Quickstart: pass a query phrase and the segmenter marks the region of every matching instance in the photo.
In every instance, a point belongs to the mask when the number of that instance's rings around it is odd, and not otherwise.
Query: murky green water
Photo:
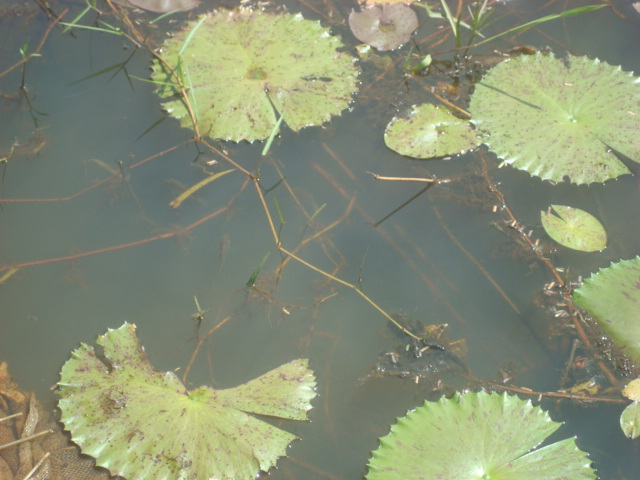
[[[290,459],[281,460],[273,478],[361,478],[370,452],[395,418],[429,397],[436,383],[380,378],[363,381],[381,353],[398,347],[399,339],[388,334],[386,319],[356,293],[291,259],[280,272],[281,259],[254,187],[238,171],[221,178],[175,209],[168,204],[177,194],[170,184],[192,185],[206,177],[201,165],[215,159],[210,171],[226,169],[224,159],[212,152],[198,152],[188,132],[169,119],[141,137],[163,114],[152,86],[113,71],[89,77],[129,58],[133,47],[119,36],[77,30],[73,36],[54,28],[44,44],[41,57],[28,61],[25,79],[30,104],[22,97],[0,99],[0,157],[7,155],[14,140],[26,144],[2,168],[0,227],[0,266],[23,265],[0,289],[0,353],[19,382],[51,404],[59,369],[79,342],[93,343],[97,335],[126,321],[135,323],[152,362],[162,371],[186,367],[197,343],[194,295],[205,312],[200,335],[227,317],[231,319],[205,342],[188,380],[193,385],[235,386],[297,357],[308,357],[319,383],[310,423],[284,425],[303,439],[290,447]],[[513,384],[539,391],[555,391],[573,338],[566,330],[558,337],[558,320],[536,301],[551,275],[502,225],[503,215],[492,211],[497,202],[480,173],[485,166],[518,220],[543,239],[538,213],[552,203],[571,204],[597,214],[609,232],[610,243],[604,253],[586,254],[561,249],[549,256],[554,265],[570,267],[570,280],[638,253],[640,191],[636,177],[627,176],[598,187],[552,186],[508,168],[498,170],[495,158],[485,151],[446,161],[422,161],[405,159],[385,148],[381,135],[390,117],[418,101],[436,101],[425,90],[431,79],[404,79],[397,68],[357,95],[353,110],[326,127],[284,133],[261,163],[261,145],[217,145],[251,172],[260,167],[263,188],[273,187],[283,174],[290,190],[282,183],[265,197],[284,246],[318,268],[356,286],[384,310],[432,323],[449,323],[449,338],[468,341],[466,361],[477,379],[496,379],[498,370],[510,362],[516,371]],[[497,41],[479,54],[523,44],[592,56],[640,74],[640,24],[607,9]],[[590,452],[603,478],[634,478],[638,445],[624,439],[617,422],[622,405],[587,407],[543,401],[556,419],[567,421],[563,436],[577,435],[580,446]],[[0,71],[19,61],[19,47],[36,47],[49,23],[33,3],[0,9]],[[456,181],[435,187],[375,228],[374,224],[423,188],[416,184],[374,181],[368,171],[382,175],[455,177]],[[531,2],[510,2],[500,10],[515,12],[492,27],[498,31],[540,16],[577,6],[582,2],[556,2],[539,11],[530,8]],[[140,49],[125,66],[129,76],[148,77],[150,56]],[[19,90],[22,72],[19,68],[0,78],[0,93],[11,96]],[[331,28],[351,46],[355,43],[341,19]],[[244,285],[267,253],[268,258],[253,289]],[[55,12],[70,8],[65,18],[73,18],[84,6],[64,3],[54,5]],[[313,19],[319,16],[297,2],[289,8]],[[381,73],[366,65],[363,86]],[[445,382],[462,389],[465,379],[448,377]],[[108,171],[118,172],[121,161],[127,182]],[[426,36],[433,32],[435,21],[423,27]],[[217,211],[202,224],[176,234]],[[309,242],[305,240],[329,226],[333,227]],[[339,6],[335,14],[345,15],[351,7]],[[319,11],[327,11],[322,2],[311,2]],[[407,53],[402,50],[389,55],[396,60]],[[131,14],[147,22],[152,16]]]

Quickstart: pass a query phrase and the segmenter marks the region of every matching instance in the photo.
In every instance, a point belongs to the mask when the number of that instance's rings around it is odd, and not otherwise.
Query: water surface
[[[172,119],[141,135],[165,114],[150,84],[128,79],[124,71],[95,74],[128,58],[127,75],[148,77],[151,56],[117,36],[77,30],[72,35],[53,28],[39,57],[28,62],[25,76],[29,103],[18,94],[23,72],[19,68],[0,78],[0,92],[18,97],[0,99],[0,149],[5,156],[14,140],[31,144],[5,164],[1,189],[0,265],[24,265],[0,289],[0,352],[18,381],[51,405],[59,369],[79,342],[94,343],[96,336],[127,321],[134,323],[154,365],[162,371],[186,367],[197,342],[194,295],[205,312],[199,335],[227,317],[232,318],[206,342],[188,378],[190,385],[210,384],[219,388],[233,387],[297,357],[308,357],[319,383],[310,423],[287,423],[284,427],[301,436],[273,474],[274,478],[361,478],[370,452],[395,418],[433,395],[435,384],[392,378],[364,379],[381,353],[399,347],[400,339],[388,333],[387,320],[354,291],[290,259],[284,267],[254,187],[238,171],[223,177],[174,210],[175,184],[190,186],[204,178],[206,162],[216,160],[209,172],[228,168],[220,154],[196,149],[189,132]],[[574,336],[539,301],[544,285],[552,280],[550,272],[502,226],[504,215],[491,209],[499,203],[487,189],[488,181],[497,184],[517,219],[547,243],[538,214],[551,203],[570,204],[592,212],[604,222],[611,240],[606,251],[590,255],[559,248],[549,255],[555,266],[570,267],[569,280],[638,254],[638,177],[627,176],[598,187],[554,186],[509,168],[497,169],[498,161],[485,150],[448,160],[411,160],[386,149],[381,135],[388,120],[417,102],[436,100],[427,93],[432,77],[404,78],[400,67],[408,49],[388,54],[398,65],[375,83],[376,67],[363,65],[362,88],[351,110],[324,128],[311,128],[296,134],[285,130],[265,159],[260,160],[261,144],[215,144],[246,169],[261,172],[261,184],[268,190],[283,177],[287,179],[265,197],[283,246],[316,267],[358,287],[383,310],[432,324],[448,323],[450,339],[466,339],[472,375],[479,379],[497,378],[499,369],[512,364],[515,384],[539,391],[555,391]],[[499,40],[476,53],[486,55],[521,44],[598,58],[640,73],[638,22],[606,9]],[[587,407],[543,401],[556,419],[566,421],[563,436],[577,435],[580,446],[590,452],[603,478],[632,478],[637,447],[622,436],[617,419],[623,406]],[[49,24],[35,4],[27,3],[1,9],[1,63],[5,68],[19,60],[19,49],[28,41],[33,50]],[[508,15],[487,30],[486,35],[583,3],[556,1],[537,11],[527,1],[495,6]],[[434,187],[376,227],[376,223],[423,188],[420,184],[374,181],[369,172],[393,176],[435,176],[455,181]],[[351,48],[357,44],[342,21],[322,18],[304,3],[292,2],[289,9],[322,21]],[[428,21],[419,35],[425,52],[440,24]],[[156,40],[192,14],[181,14],[152,32]],[[72,19],[85,5],[59,2],[53,10],[71,9],[64,18]],[[468,379],[446,378],[444,383],[463,389]],[[246,283],[268,253],[253,288]],[[431,53],[444,52],[453,46],[450,37]],[[309,2],[319,12],[329,12],[323,2]],[[333,227],[310,242],[304,241],[329,225]],[[346,16],[351,7],[337,6],[336,15]],[[145,23],[153,15],[131,13]],[[451,60],[453,53],[442,53],[435,58]],[[220,212],[185,232],[187,226]]]

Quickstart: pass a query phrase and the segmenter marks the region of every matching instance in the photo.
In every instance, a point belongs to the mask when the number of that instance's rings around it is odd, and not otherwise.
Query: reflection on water
[[[540,239],[539,211],[552,203],[575,204],[604,220],[612,241],[603,253],[590,255],[560,250],[549,255],[554,265],[570,267],[567,278],[574,279],[618,259],[637,255],[637,209],[639,190],[633,176],[594,187],[551,186],[508,168],[497,170],[495,158],[484,150],[447,161],[411,161],[385,149],[381,134],[390,117],[418,101],[434,101],[427,92],[430,78],[403,78],[401,68],[406,50],[390,53],[397,66],[369,85],[381,72],[367,64],[353,110],[326,127],[284,134],[261,161],[261,145],[215,144],[245,169],[257,173],[282,246],[309,264],[350,284],[346,286],[278,252],[256,189],[238,170],[212,183],[174,209],[169,204],[182,189],[229,167],[221,155],[196,146],[173,119],[145,132],[164,115],[151,86],[114,70],[94,75],[129,58],[126,74],[145,78],[149,75],[150,56],[117,36],[77,30],[71,36],[53,28],[39,57],[28,62],[25,78],[29,102],[20,94],[21,68],[0,78],[0,157],[11,157],[2,167],[0,239],[1,265],[23,265],[0,289],[1,353],[22,386],[36,391],[45,402],[54,402],[49,389],[73,347],[127,321],[134,323],[154,365],[162,370],[185,368],[200,336],[226,318],[230,319],[208,339],[188,378],[191,385],[234,386],[298,357],[308,357],[320,384],[309,424],[285,425],[304,439],[290,447],[291,459],[281,462],[274,478],[358,478],[365,473],[366,458],[394,419],[432,394],[429,384],[384,377],[361,382],[382,353],[392,351],[399,343],[385,335],[387,320],[351,287],[357,287],[387,313],[403,314],[430,324],[449,324],[449,337],[468,341],[467,364],[473,377],[502,381],[506,374],[514,384],[540,391],[556,390],[574,335],[541,290],[553,277],[517,234],[507,227],[488,182],[498,185],[515,217]],[[481,53],[525,44],[598,57],[640,72],[637,25],[605,10],[500,40]],[[606,477],[632,476],[633,444],[624,440],[616,422],[622,406],[588,410],[566,404],[545,403],[557,419],[569,421],[563,435],[577,435]],[[48,26],[43,13],[29,3],[22,18],[2,10],[2,65],[14,65],[26,40],[33,50]],[[376,227],[378,222],[424,187],[416,183],[375,181],[367,171],[382,175],[451,178],[453,182],[435,186]],[[538,12],[523,11],[528,2],[512,2],[506,7],[516,11],[491,28],[502,29],[569,6],[557,4]],[[84,7],[59,3],[71,19]],[[334,27],[350,46],[355,43],[341,24]],[[267,254],[253,287],[245,286]],[[319,18],[311,10],[301,7],[308,18]],[[134,12],[143,22],[154,17]],[[447,50],[450,40],[436,48]]]

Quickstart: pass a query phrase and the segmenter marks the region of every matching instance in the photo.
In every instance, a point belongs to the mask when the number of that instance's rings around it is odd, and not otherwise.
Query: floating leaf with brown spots
[[[592,315],[604,331],[623,349],[623,353],[631,358],[636,364],[640,363],[640,256],[630,260],[623,260],[600,270],[589,278],[577,289],[572,294],[573,301]]]
[[[625,163],[640,161],[640,80],[628,72],[595,59],[567,55],[563,60],[550,54],[537,53],[509,59],[492,68],[476,86],[469,107],[475,127],[485,134],[484,142],[502,161],[541,179],[560,182],[567,177],[571,183],[582,184],[602,182],[631,172]]]
[[[175,77],[158,60],[154,64],[153,80],[158,83],[158,94],[167,101],[163,106],[171,116],[178,118],[185,127],[193,127],[192,114],[195,118],[200,134],[227,140],[264,140],[276,128],[279,116],[295,132],[307,126],[324,124],[347,108],[357,88],[359,70],[354,64],[355,58],[342,50],[344,46],[338,37],[332,35],[316,21],[305,20],[300,14],[271,14],[256,10],[239,8],[231,11],[218,11],[201,16],[166,41],[161,52],[163,57],[176,72],[181,72],[191,109],[189,113],[181,89],[177,87]]]
[[[396,117],[387,126],[384,136],[385,144],[391,149],[403,155],[418,158],[442,157],[464,153],[477,147],[481,142],[469,122],[456,117],[445,108],[427,104],[414,106],[408,118]]]
[[[189,392],[173,372],[164,373],[153,369],[135,333],[135,325],[125,323],[121,328],[109,331],[98,338],[97,343],[103,347],[103,355],[97,354],[93,347],[82,344],[62,368],[59,388],[61,420],[83,452],[96,458],[97,464],[108,469],[113,474],[131,479],[178,480],[206,480],[213,478],[224,480],[253,480],[260,470],[266,471],[275,465],[278,457],[286,455],[286,448],[296,437],[245,412],[304,421],[314,395],[315,380],[304,359],[294,360],[241,386],[220,391],[204,385]]]

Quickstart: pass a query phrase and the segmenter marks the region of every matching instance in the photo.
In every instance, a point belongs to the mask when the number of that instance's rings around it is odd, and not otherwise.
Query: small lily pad
[[[631,172],[615,154],[614,150],[636,162],[640,161],[640,81],[630,73],[597,60],[569,55],[562,60],[550,55],[539,53],[535,55],[524,55],[504,61],[492,68],[476,86],[469,108],[473,116],[472,121],[480,131],[486,134],[485,143],[503,162],[546,180],[561,182],[567,176],[572,183],[581,184],[600,182]]]
[[[429,104],[425,104],[418,106],[414,106],[408,118],[394,118],[388,125],[384,135],[386,146],[402,155],[418,158],[427,158],[460,154],[477,147],[481,142],[468,121],[457,118],[446,109]]]
[[[417,15],[413,9],[401,3],[390,4],[386,3],[380,6],[376,5],[366,8],[360,12],[352,11],[349,17],[349,25],[352,32],[359,40],[381,51],[393,50],[408,42],[419,24]]]
[[[572,437],[538,448],[539,444],[562,425],[552,421],[547,413],[516,396],[471,392],[448,399],[443,398],[437,402],[426,402],[397,421],[388,435],[380,439],[380,446],[372,455],[366,480],[392,480],[423,479],[562,480],[595,479],[595,474],[585,453],[578,449]]]
[[[601,270],[584,281],[582,285],[572,293],[573,301],[592,315],[601,327],[623,350],[636,364],[640,363],[640,298],[640,256],[634,259],[621,261]]]
[[[583,210],[568,206],[558,205],[552,205],[549,211],[541,211],[541,219],[543,227],[549,236],[558,243],[568,248],[581,251],[590,252],[601,251],[606,247],[607,237],[605,229],[602,225],[594,216]],[[556,215],[550,211],[552,208]]]
[[[640,434],[640,404],[638,401],[634,401],[623,410],[620,419],[620,424],[623,431],[626,436],[631,439],[636,439]]]
[[[636,401],[640,401],[640,378],[630,381],[625,387],[622,392],[622,395],[631,400]]]
[[[83,452],[94,457],[97,464],[108,469],[112,474],[134,479],[207,480],[213,478],[227,480],[253,480],[260,470],[266,471],[275,465],[277,458],[286,454],[286,447],[296,436],[257,419],[246,412],[304,421],[314,395],[315,380],[304,359],[295,360],[241,386],[220,391],[206,386],[188,391],[173,372],[162,373],[153,369],[135,333],[135,325],[125,324],[117,330],[110,330],[96,341],[104,349],[104,360],[88,345],[82,344],[62,368],[59,388],[61,420]]]
[[[201,134],[226,140],[261,140],[269,137],[281,115],[288,127],[295,131],[307,126],[324,124],[347,108],[357,88],[359,71],[352,56],[342,51],[343,43],[317,22],[304,19],[300,14],[271,14],[256,10],[241,8],[231,11],[217,11],[199,18],[167,40],[162,48],[162,57],[183,77],[191,108],[190,113],[174,78],[164,65],[155,60],[153,80],[158,82],[158,95],[168,100],[164,105],[167,112],[180,120],[184,127],[193,127],[192,113]]]

